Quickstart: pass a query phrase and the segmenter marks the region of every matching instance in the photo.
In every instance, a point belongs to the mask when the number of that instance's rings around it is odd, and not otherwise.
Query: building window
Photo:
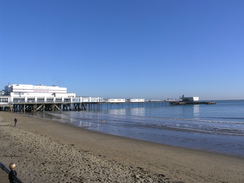
[[[25,99],[23,98],[14,98],[13,101],[15,103],[21,103],[25,102]]]
[[[44,98],[37,98],[37,102],[44,102]]]
[[[55,102],[62,102],[62,98],[56,98]]]
[[[8,102],[8,98],[0,98],[0,102],[6,102],[7,103]]]
[[[35,98],[29,98],[28,97],[27,102],[35,102]]]
[[[47,98],[47,102],[53,102],[53,98]]]

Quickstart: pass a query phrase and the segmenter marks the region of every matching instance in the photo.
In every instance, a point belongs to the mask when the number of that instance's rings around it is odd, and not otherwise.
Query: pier
[[[101,97],[92,97],[76,96],[76,93],[68,93],[67,88],[55,86],[35,85],[12,84],[5,86],[5,90],[2,91],[0,95],[0,111],[19,112],[23,113],[28,112],[34,113],[38,111],[71,111],[94,110],[115,109],[126,108],[154,106],[173,105],[198,104],[215,104],[215,102],[205,102],[199,101],[199,97],[186,97],[182,95],[179,100],[170,100],[172,99],[164,100],[146,100],[142,98],[135,98],[127,99],[119,98],[105,99]]]
[[[123,108],[129,106],[133,107],[134,106],[140,107],[144,106],[148,103],[152,104],[152,101],[147,102],[142,98],[133,98],[129,99],[117,98],[113,98],[105,99],[101,97],[76,96],[76,93],[71,93],[67,92],[67,88],[53,85],[54,86],[38,85],[14,84],[9,85],[5,86],[5,88],[0,94],[0,111],[20,112],[24,113],[26,112],[49,111],[68,111],[95,110],[108,109],[119,108]],[[156,104],[162,104],[162,100]]]
[[[129,108],[150,107],[157,107],[171,105],[186,105],[205,104],[209,105],[212,104],[216,104],[216,102],[201,101],[195,102],[170,101],[146,101],[142,102],[31,102],[33,103],[27,102],[19,102],[8,104],[0,104],[0,111],[19,112],[24,113],[28,112],[29,113],[34,113],[40,111],[92,111],[107,110],[112,109]]]
[[[158,107],[169,104],[169,102],[163,101],[146,101],[142,102],[18,102],[6,104],[0,104],[0,111],[19,112],[24,113],[28,112],[33,113],[40,111],[90,111],[94,110],[96,111],[105,109],[106,110],[110,109],[129,108],[153,106]]]

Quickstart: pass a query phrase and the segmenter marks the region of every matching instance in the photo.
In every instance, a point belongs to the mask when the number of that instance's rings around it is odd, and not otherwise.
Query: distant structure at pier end
[[[183,95],[182,95],[179,100],[179,101],[184,102],[198,102],[199,101],[199,97],[186,97]]]
[[[179,101],[174,101],[172,100],[168,102],[173,105],[177,105],[192,104],[216,104],[216,102],[202,101],[199,100],[199,97],[185,97],[183,94],[180,98],[179,96]]]

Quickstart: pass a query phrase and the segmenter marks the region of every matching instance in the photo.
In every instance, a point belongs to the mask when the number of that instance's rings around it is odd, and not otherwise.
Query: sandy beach
[[[25,115],[5,112],[0,112],[0,161],[7,166],[11,161],[17,164],[18,177],[25,183],[74,182],[161,182],[178,183],[183,182],[190,183],[195,182],[200,183],[206,182],[217,183],[222,182],[239,183],[244,182],[244,159],[236,157],[198,151],[147,142],[121,137],[98,133],[51,120],[41,119]],[[13,127],[13,120],[16,116],[18,120],[17,126]]]

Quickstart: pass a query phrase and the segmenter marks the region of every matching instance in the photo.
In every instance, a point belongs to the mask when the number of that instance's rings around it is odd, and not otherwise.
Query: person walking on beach
[[[16,127],[17,121],[16,117],[14,120],[14,127]]]

